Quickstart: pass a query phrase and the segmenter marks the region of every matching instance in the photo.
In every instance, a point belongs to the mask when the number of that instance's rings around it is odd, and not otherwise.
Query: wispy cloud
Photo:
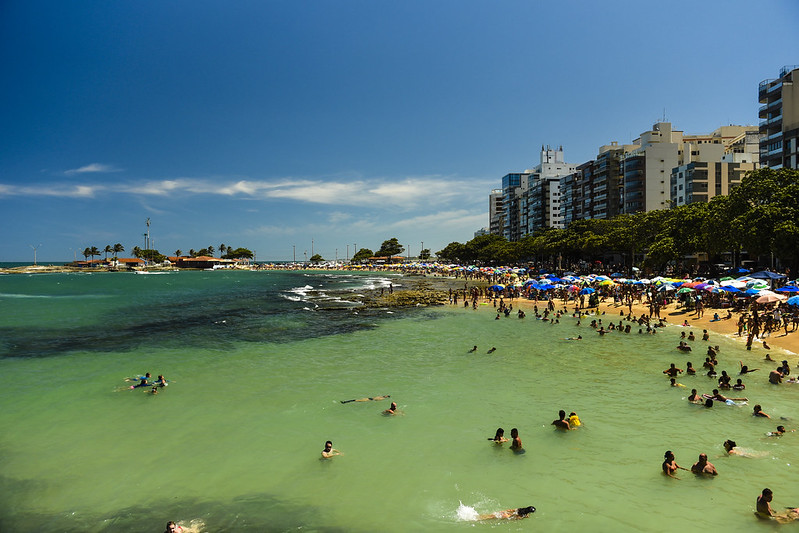
[[[101,173],[118,172],[122,170],[110,165],[99,163],[91,163],[91,164],[80,167],[76,169],[71,169],[64,172],[64,174],[69,175],[81,174],[86,173]]]
[[[329,205],[410,209],[468,199],[472,201],[488,194],[488,184],[482,180],[437,175],[397,179],[382,178],[350,180],[301,179],[257,180],[240,179],[234,180],[190,178],[118,182],[96,185],[77,185],[65,187],[61,184],[47,184],[20,186],[0,184],[0,195],[86,197],[94,196],[100,193],[142,196],[175,196],[207,195],[259,200],[288,200],[303,203]],[[71,172],[98,172],[97,167],[103,165],[93,164]]]

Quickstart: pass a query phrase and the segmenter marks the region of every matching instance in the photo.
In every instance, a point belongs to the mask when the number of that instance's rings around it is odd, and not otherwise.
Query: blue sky
[[[757,83],[799,60],[799,1],[619,2],[571,1],[235,1],[112,2],[9,0],[0,2],[0,224],[4,230],[0,261],[32,261],[34,244],[41,262],[66,262],[86,247],[122,243],[127,250],[143,245],[144,221],[150,217],[152,242],[163,253],[223,244],[251,248],[261,261],[300,259],[312,248],[327,259],[352,255],[355,245],[376,250],[384,240],[396,237],[416,255],[423,244],[434,252],[452,241],[465,242],[487,223],[488,195],[505,173],[535,166],[541,144],[563,145],[567,162],[581,163],[595,157],[600,144],[629,142],[663,116],[688,134],[708,132],[723,124],[757,124]]]

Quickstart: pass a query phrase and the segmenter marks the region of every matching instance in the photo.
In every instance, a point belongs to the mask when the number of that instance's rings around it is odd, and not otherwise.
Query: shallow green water
[[[681,328],[673,327],[655,336],[613,333],[601,338],[569,317],[554,326],[530,318],[493,320],[492,313],[450,308],[381,315],[303,311],[307,301],[273,303],[289,323],[300,324],[305,334],[271,337],[281,318],[237,315],[247,326],[223,338],[212,321],[180,333],[147,329],[160,342],[126,342],[123,349],[65,349],[63,345],[48,357],[7,357],[0,360],[5,386],[0,392],[0,520],[1,531],[161,531],[166,520],[204,520],[207,531],[461,531],[473,528],[518,531],[639,531],[750,530],[771,526],[752,517],[755,498],[766,485],[775,491],[774,508],[799,504],[797,471],[799,432],[777,439],[764,436],[779,423],[796,428],[799,385],[768,386],[765,370],[745,376],[750,406],[703,409],[684,401],[691,386],[708,393],[715,383],[703,376],[679,378],[689,389],[672,389],[661,372],[672,361],[683,367],[686,358],[674,349]],[[164,297],[180,303],[195,291],[241,289],[241,299],[274,280],[292,287],[306,285],[281,273],[242,273],[221,279],[180,274],[144,289],[136,279],[88,276],[73,286],[83,308],[20,295],[55,295],[41,286],[43,279],[13,281],[15,298],[0,297],[5,335],[17,338],[26,321],[42,315],[31,331],[86,337],[86,325],[135,328],[134,310],[150,309],[163,320],[167,313],[154,305]],[[721,473],[716,479],[699,479],[684,471],[676,481],[659,474],[664,450],[673,449],[680,465],[688,467],[705,451]],[[539,510],[526,521],[475,524],[457,519],[460,502],[482,513],[533,504]],[[137,391],[115,391],[125,377],[146,371],[165,374],[173,383],[156,397]],[[743,351],[738,343],[714,335],[710,342],[721,345],[720,368],[737,374],[738,358],[757,368],[763,353]],[[498,426],[519,428],[526,452],[521,456],[487,442]],[[568,433],[554,432],[550,424],[559,409],[578,411],[585,427]],[[340,404],[340,400],[389,393],[405,414],[394,417],[380,416],[388,401]],[[758,458],[722,457],[721,443],[729,437]],[[318,457],[327,438],[345,454],[325,462]],[[766,411],[789,422],[751,418],[751,404],[760,402]],[[692,361],[700,367],[706,343],[696,341]],[[217,312],[233,309],[222,299]],[[562,340],[580,333],[585,341]],[[340,335],[329,329],[343,323]]]

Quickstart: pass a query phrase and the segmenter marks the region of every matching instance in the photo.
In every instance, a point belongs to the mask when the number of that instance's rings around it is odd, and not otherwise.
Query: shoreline
[[[707,329],[710,334],[721,335],[745,345],[746,336],[737,336],[737,321],[741,314],[733,311],[733,318],[713,321],[713,312],[722,311],[710,308],[705,310],[704,316],[700,318],[696,317],[693,311],[687,311],[677,307],[675,302],[661,308],[661,317],[666,319],[667,324],[681,326],[684,320],[688,320],[690,328],[700,337],[703,329]],[[799,330],[786,335],[781,332],[773,333],[764,339],[762,338],[753,343],[751,352],[762,361],[767,353],[779,348],[789,353],[785,356],[799,357]],[[600,302],[596,308],[583,308],[583,312],[593,309],[599,314],[603,313],[610,318],[626,318],[628,306],[610,301]],[[487,287],[491,283],[472,280],[466,281],[460,278],[450,278],[452,283],[448,284],[454,291],[456,283],[461,291],[465,282],[470,286]],[[516,309],[520,308],[531,313],[536,304],[535,300],[529,300],[525,298],[515,298],[510,301]],[[635,302],[632,307],[632,314],[637,317],[649,314],[649,305]],[[557,309],[561,309],[565,306],[570,318],[574,305],[574,300],[566,302],[560,299],[555,299]],[[771,350],[766,349],[761,345],[765,339]],[[783,360],[782,356],[774,356],[775,361]],[[463,307],[460,298],[458,306]],[[624,317],[619,314],[624,310]],[[450,307],[456,307],[447,302]],[[444,278],[433,278],[439,280]],[[478,306],[479,309],[485,306]],[[482,301],[486,301],[484,296]],[[489,308],[494,312],[494,308]]]

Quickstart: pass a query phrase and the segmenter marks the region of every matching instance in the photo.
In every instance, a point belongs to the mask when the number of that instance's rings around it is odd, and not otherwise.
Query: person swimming
[[[395,415],[399,412],[397,410],[397,406],[396,402],[392,402],[389,408],[383,411],[384,416],[385,415]]]
[[[488,440],[492,440],[495,444],[500,445],[505,442],[508,442],[509,439],[505,438],[504,435],[504,429],[500,427],[496,431],[495,436],[492,438],[488,438]]]
[[[477,516],[476,520],[506,519],[522,519],[527,517],[536,511],[535,507],[531,506],[514,509],[509,509],[488,514],[480,515]]]
[[[575,412],[571,412],[569,416],[569,424],[571,428],[576,428],[581,426],[582,424],[578,416]]]

